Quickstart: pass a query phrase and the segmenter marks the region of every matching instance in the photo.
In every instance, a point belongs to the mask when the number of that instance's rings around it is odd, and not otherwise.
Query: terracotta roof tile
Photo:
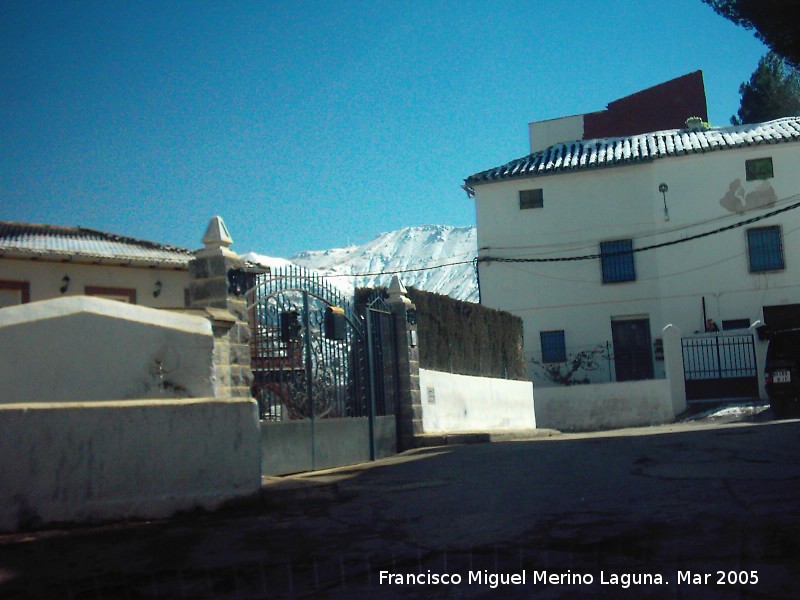
[[[0,221],[0,254],[10,256],[71,259],[132,264],[140,264],[178,268],[186,267],[192,256],[192,250],[118,235],[85,228]]]
[[[655,159],[766,144],[774,144],[800,141],[800,117],[788,117],[763,123],[701,130],[669,130],[623,137],[573,141],[557,144],[501,166],[474,174],[464,181],[470,186],[524,177],[531,177],[598,168],[619,166],[651,161]]]

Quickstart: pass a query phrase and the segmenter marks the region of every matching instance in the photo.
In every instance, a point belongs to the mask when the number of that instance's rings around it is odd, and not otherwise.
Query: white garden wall
[[[560,387],[535,387],[535,408],[539,427],[557,429],[563,431],[584,431],[655,425],[674,422],[677,416],[685,411],[687,407],[681,344],[681,330],[673,325],[668,325],[662,330],[665,378],[661,379],[613,383],[606,383]]]
[[[253,398],[213,398],[215,370],[212,325],[208,318],[164,311],[98,298],[80,296],[60,298],[0,309],[0,531],[65,522],[88,522],[133,518],[158,518],[194,508],[215,509],[226,501],[256,494],[260,487],[260,435],[257,406]]]
[[[83,403],[37,403],[0,405],[0,531],[63,522],[88,522],[134,518],[157,518],[170,516],[178,511],[200,508],[212,510],[229,500],[257,493],[260,487],[260,449],[257,407],[253,399],[212,399],[98,401]]]
[[[538,427],[557,429],[563,431],[579,431],[600,430],[653,425],[674,422],[675,416],[670,379],[631,382],[535,388],[535,403]]]
[[[458,375],[420,368],[420,385],[424,432],[463,432],[531,429],[538,425],[534,411],[533,390],[531,382]]]
[[[77,401],[161,397],[208,397],[214,395],[212,362],[213,340],[211,324],[207,318],[164,311],[95,297],[70,296],[0,309],[0,382],[0,403]]]

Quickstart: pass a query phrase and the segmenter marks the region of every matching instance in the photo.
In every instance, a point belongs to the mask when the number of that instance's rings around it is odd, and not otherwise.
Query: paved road
[[[800,568],[800,421],[762,422],[722,424],[707,421],[594,435],[563,435],[541,440],[428,448],[369,465],[271,482],[264,489],[269,506],[253,505],[212,515],[189,515],[167,521],[0,537],[0,597],[41,598],[546,598],[797,598]]]

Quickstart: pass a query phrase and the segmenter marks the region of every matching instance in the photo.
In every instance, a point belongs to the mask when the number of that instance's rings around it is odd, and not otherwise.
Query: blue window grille
[[[540,332],[540,339],[542,354],[542,363],[553,363],[566,362],[566,352],[564,330],[557,330],[555,331],[544,331]]]
[[[771,227],[755,228],[747,230],[748,255],[750,272],[755,273],[780,270],[785,268],[780,226],[771,226]]]
[[[613,283],[631,281],[636,280],[634,261],[632,240],[629,239],[625,240],[621,240],[601,242],[600,247],[603,283]]]

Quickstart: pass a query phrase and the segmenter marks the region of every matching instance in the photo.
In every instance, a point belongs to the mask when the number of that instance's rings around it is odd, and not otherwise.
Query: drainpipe
[[[702,298],[702,312],[703,314],[701,332],[705,332],[706,328],[707,318],[706,303],[704,295]]]

